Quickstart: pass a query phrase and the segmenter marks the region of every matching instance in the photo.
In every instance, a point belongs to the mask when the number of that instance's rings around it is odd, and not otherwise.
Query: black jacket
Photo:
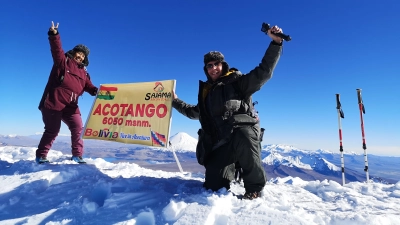
[[[251,96],[257,91],[272,77],[273,71],[279,59],[282,46],[273,42],[271,42],[260,64],[247,74],[243,76],[239,71],[231,70],[214,82],[208,81],[199,81],[198,105],[191,105],[186,103],[179,99],[175,99],[171,105],[182,114],[191,119],[199,119],[203,131],[210,140],[198,140],[210,142],[212,146],[229,137],[235,126],[246,125],[253,125],[258,123],[258,117],[254,111]]]

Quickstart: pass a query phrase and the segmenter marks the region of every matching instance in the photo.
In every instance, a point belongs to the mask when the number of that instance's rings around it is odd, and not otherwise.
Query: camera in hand
[[[286,41],[290,41],[291,39],[292,38],[288,35],[281,33],[271,33],[273,34],[279,37],[280,37]],[[261,31],[266,34],[268,34],[268,30],[270,29],[270,24],[268,24],[264,22],[263,24],[262,22],[262,26]]]

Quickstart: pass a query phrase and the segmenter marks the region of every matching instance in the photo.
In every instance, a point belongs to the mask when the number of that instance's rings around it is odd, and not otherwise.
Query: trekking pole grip
[[[362,106],[362,109],[360,108],[362,111],[364,115],[365,113],[365,108],[363,102],[361,93],[361,89],[356,89],[357,91],[358,100],[358,104]]]
[[[362,98],[361,93],[361,89],[355,89],[357,90],[358,102],[360,104],[362,104]]]
[[[344,118],[344,114],[341,108],[340,98],[340,94],[336,94],[336,99],[337,105],[336,110],[337,108],[341,118]]]
[[[340,94],[336,94],[337,110],[338,109],[342,108],[341,107],[340,98]]]

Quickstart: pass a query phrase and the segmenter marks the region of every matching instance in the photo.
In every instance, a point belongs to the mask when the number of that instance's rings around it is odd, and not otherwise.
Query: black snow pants
[[[261,161],[260,128],[258,124],[251,126],[246,126],[235,128],[229,142],[214,150],[207,157],[205,165],[206,170],[204,188],[216,191],[223,187],[229,190],[231,181],[234,180],[235,168],[235,163],[239,162],[243,170],[243,181],[246,192],[260,192],[266,184],[266,176]]]

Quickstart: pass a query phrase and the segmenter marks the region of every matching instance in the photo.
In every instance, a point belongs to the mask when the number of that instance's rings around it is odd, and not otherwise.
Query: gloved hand
[[[88,93],[92,96],[96,96],[98,91],[98,88],[96,87],[94,87],[91,93]]]
[[[49,29],[48,33],[49,37],[51,35],[57,35],[58,33],[58,28],[59,24],[58,22],[55,26],[53,21],[52,20],[52,24],[50,28]]]

